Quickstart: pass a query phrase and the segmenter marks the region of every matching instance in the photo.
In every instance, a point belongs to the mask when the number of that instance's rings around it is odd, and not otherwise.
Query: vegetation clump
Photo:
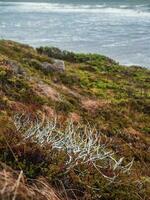
[[[27,199],[27,197],[22,196],[22,190],[31,192],[28,199],[40,199],[42,195],[48,194],[43,198],[52,199],[46,188],[54,194],[54,199],[84,199],[91,200],[104,199],[137,200],[144,199],[148,200],[150,195],[149,184],[150,166],[149,153],[150,115],[149,111],[150,99],[150,73],[149,69],[133,66],[129,67],[123,66],[104,56],[93,54],[78,54],[70,52],[62,51],[56,48],[41,47],[37,49],[11,41],[0,40],[0,160],[1,164],[0,171],[1,175],[0,180],[0,198],[7,199],[12,199],[13,195],[17,199]],[[65,68],[62,74],[57,70],[46,72],[41,68],[41,63],[47,63],[52,64],[55,58],[65,61]],[[57,116],[57,123],[54,123],[54,116]],[[73,122],[68,126],[66,125],[68,121]],[[42,180],[42,185],[36,184]],[[2,188],[5,183],[8,183],[6,187]],[[56,194],[55,189],[60,195],[60,197]],[[14,116],[18,117],[14,121]]]

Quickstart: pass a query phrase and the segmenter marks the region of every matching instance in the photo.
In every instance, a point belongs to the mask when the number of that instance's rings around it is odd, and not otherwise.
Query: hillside
[[[1,174],[5,175],[4,170],[13,173],[18,173],[22,170],[30,191],[36,181],[43,177],[45,182],[51,187],[61,194],[60,198],[69,199],[95,199],[138,200],[142,199],[148,200],[150,195],[150,155],[150,70],[141,67],[135,66],[128,67],[120,65],[111,59],[97,54],[76,54],[54,48],[43,47],[35,49],[29,46],[10,41],[0,40],[0,150]],[[99,133],[103,144],[110,150],[115,153],[115,159],[120,160],[124,157],[124,161],[120,165],[127,165],[134,160],[133,164],[128,173],[121,172],[121,166],[118,171],[112,171],[111,163],[107,156],[106,165],[102,168],[100,173],[88,162],[82,163],[80,159],[77,165],[73,166],[70,171],[66,169],[66,162],[68,154],[65,149],[54,148],[50,141],[44,140],[43,145],[39,144],[34,135],[24,140],[24,129],[23,124],[27,115],[29,118],[28,123],[34,124],[38,117],[38,122],[53,121],[57,118],[57,127],[55,133],[63,132],[69,119],[74,124],[75,128],[80,125],[80,129],[85,129],[82,127],[92,127],[93,133]],[[41,197],[40,192],[41,186],[37,186],[40,191],[33,189],[36,195],[23,196],[16,190],[16,195],[17,199],[52,199],[41,192]],[[0,181],[1,196],[7,199],[12,199],[13,191],[9,188],[5,195],[3,186],[5,178]],[[14,123],[14,116],[22,116],[21,129],[17,128]],[[116,175],[116,179],[110,179]],[[78,139],[83,139],[80,135]],[[98,163],[103,161],[96,160]],[[25,190],[23,187],[19,190]]]

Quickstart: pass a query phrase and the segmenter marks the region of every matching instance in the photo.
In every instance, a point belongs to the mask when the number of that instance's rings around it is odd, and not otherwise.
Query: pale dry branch
[[[32,122],[28,117],[23,118],[23,114],[22,116],[14,116],[15,125],[17,129],[23,132],[24,140],[31,138],[39,144],[43,146],[47,143],[52,145],[52,149],[62,150],[66,152],[68,156],[68,159],[65,164],[66,169],[66,173],[76,166],[80,164],[92,164],[95,169],[104,177],[111,181],[112,181],[121,173],[125,173],[129,172],[133,164],[133,160],[129,163],[125,165],[123,164],[124,160],[124,156],[118,160],[115,157],[113,151],[109,149],[109,145],[111,141],[100,132],[90,126],[90,125],[82,127],[81,125],[75,125],[70,121],[67,125],[65,129],[61,129],[61,128],[57,126],[57,121],[56,117],[50,121],[46,120],[45,122],[41,122],[38,118]],[[103,173],[101,169],[106,169],[109,168],[112,172],[112,176],[110,177]],[[103,137],[103,142],[101,141]]]

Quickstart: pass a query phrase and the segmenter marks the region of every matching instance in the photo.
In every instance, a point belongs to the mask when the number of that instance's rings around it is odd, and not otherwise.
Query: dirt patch
[[[72,112],[71,114],[70,112],[69,119],[73,122],[74,122],[78,123],[81,119],[80,115],[74,112]]]
[[[56,85],[57,88],[62,90],[63,92],[72,96],[76,98],[81,99],[82,97],[79,93],[74,90],[67,87],[63,85],[58,85],[60,86]]]
[[[102,101],[98,100],[86,99],[82,99],[81,103],[83,108],[89,112],[94,113],[96,112],[101,108],[109,104],[111,102],[104,100],[100,100]]]
[[[36,90],[39,95],[42,95],[52,99],[54,101],[59,101],[60,99],[60,95],[55,89],[48,85],[43,83],[38,84],[36,86]]]

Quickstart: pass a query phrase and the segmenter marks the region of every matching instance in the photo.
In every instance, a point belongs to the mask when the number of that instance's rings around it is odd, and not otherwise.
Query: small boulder
[[[65,70],[65,65],[64,61],[55,59],[52,60],[52,63],[46,62],[41,62],[35,59],[32,59],[29,61],[28,62],[30,65],[31,66],[37,69],[39,69],[49,73],[50,72],[64,72]]]
[[[9,67],[15,74],[19,74],[24,75],[25,73],[25,72],[21,65],[15,61],[9,60],[5,60],[5,65]]]
[[[53,62],[54,62],[53,65],[58,69],[56,70],[60,71],[64,72],[65,70],[65,64],[63,60],[54,59]]]
[[[42,68],[47,72],[56,72],[54,71],[59,72],[64,72],[65,70],[65,66],[64,61],[60,60],[58,60],[54,59],[52,64],[47,62],[42,63]]]

